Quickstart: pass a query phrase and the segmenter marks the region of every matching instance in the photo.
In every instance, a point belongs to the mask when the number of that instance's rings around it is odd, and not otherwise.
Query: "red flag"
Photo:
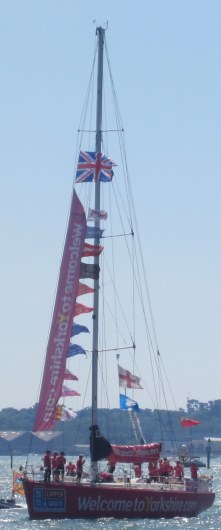
[[[188,427],[195,426],[201,423],[200,421],[194,420],[187,418],[181,418],[180,423],[182,427]]]
[[[85,243],[84,246],[83,250],[82,257],[97,256],[99,256],[102,251],[104,247],[100,245],[92,245],[88,243]]]
[[[75,380],[79,381],[78,380],[77,376],[71,373],[71,371],[66,368],[65,371],[64,376],[64,380]]]
[[[84,313],[88,313],[92,311],[93,311],[94,308],[88,307],[82,304],[76,303],[75,306],[74,316],[78,316],[80,314]]]
[[[80,395],[77,391],[73,390],[68,387],[64,385],[63,384],[62,389],[61,397],[70,396],[80,396]]]
[[[96,290],[91,287],[87,285],[82,283],[83,282],[79,282],[77,296],[80,296],[86,294],[92,293]]]

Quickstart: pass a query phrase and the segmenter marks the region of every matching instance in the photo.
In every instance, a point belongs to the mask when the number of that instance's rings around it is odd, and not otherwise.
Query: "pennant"
[[[89,208],[87,219],[88,221],[101,220],[106,220],[107,218],[107,212],[103,210],[98,210]]]
[[[71,373],[71,371],[66,368],[65,369],[64,378],[62,379],[67,380],[75,380],[79,381],[78,380],[77,376]]]
[[[88,307],[82,304],[76,303],[75,305],[75,309],[73,317],[74,316],[78,316],[80,314],[84,313],[88,313],[94,310],[94,308]]]
[[[23,481],[24,477],[22,473],[14,471],[13,472],[13,488],[12,486],[13,495],[16,494],[21,495],[25,495],[23,485]]]
[[[55,417],[56,421],[69,421],[74,419],[78,416],[77,415],[72,409],[68,408],[63,405],[57,405],[56,409],[56,413]]]
[[[67,358],[69,358],[79,354],[83,354],[86,355],[86,351],[79,345],[75,344],[70,344],[69,349],[67,353]]]
[[[64,386],[63,384],[62,389],[61,397],[74,396],[80,396],[80,394],[74,390],[71,389],[65,385]]]
[[[75,181],[76,183],[98,181],[106,182],[110,182],[113,176],[113,172],[112,167],[117,165],[105,155],[101,153],[80,151]]]
[[[131,399],[127,396],[123,394],[120,394],[120,409],[123,410],[129,410],[127,409],[133,410],[137,412],[140,412],[140,409],[137,402]]]
[[[118,365],[119,382],[119,386],[125,388],[142,389],[142,387],[140,384],[140,378],[132,374],[127,370],[124,369]]]
[[[195,426],[201,423],[200,421],[194,420],[187,418],[181,418],[180,423],[181,426],[184,427],[188,427]]]
[[[95,264],[87,264],[83,262],[81,262],[80,269],[80,276],[78,276],[82,279],[83,278],[88,278],[96,280],[99,278],[99,273],[100,269],[99,265]]]
[[[82,257],[97,256],[99,256],[102,251],[103,251],[104,247],[99,245],[90,245],[89,243],[85,243],[84,246],[83,250]]]
[[[103,234],[104,230],[97,227],[91,226],[87,226],[86,231],[86,239],[99,239],[103,237]]]
[[[77,413],[75,413],[72,409],[68,408],[63,405],[62,408],[62,412],[61,416],[60,421],[70,421],[76,418],[77,417]]]
[[[83,332],[88,332],[89,334],[89,330],[86,326],[74,323],[73,324],[71,332],[71,337],[79,334]]]
[[[79,282],[77,296],[81,296],[82,295],[91,293],[95,292],[95,289],[91,287],[87,286],[89,285],[84,284],[81,282]]]

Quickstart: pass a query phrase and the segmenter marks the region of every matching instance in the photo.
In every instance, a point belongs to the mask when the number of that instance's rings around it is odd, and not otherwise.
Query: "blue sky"
[[[2,0],[0,21],[1,101],[0,137],[1,147],[0,174],[0,220],[1,242],[0,281],[1,302],[0,311],[1,325],[0,336],[1,362],[0,407],[31,407],[37,400],[40,381],[72,187],[76,135],[92,63],[96,25],[108,23],[107,36],[116,91],[126,134],[127,153],[130,174],[136,174],[137,181],[135,202],[139,204],[139,213],[152,302],[159,344],[178,406],[185,407],[187,396],[204,401],[220,399],[221,302],[220,201],[221,184],[220,175],[221,72],[220,68],[221,42],[220,28],[221,6],[219,1],[140,0],[136,4],[130,0],[81,2],[49,0]]]

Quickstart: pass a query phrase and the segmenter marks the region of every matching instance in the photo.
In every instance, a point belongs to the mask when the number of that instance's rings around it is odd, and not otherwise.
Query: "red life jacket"
[[[56,460],[57,468],[59,469],[63,469],[66,462],[66,460],[64,456],[63,455],[59,455]]]
[[[47,454],[47,452],[44,456],[44,467],[51,467],[51,459],[50,454]]]

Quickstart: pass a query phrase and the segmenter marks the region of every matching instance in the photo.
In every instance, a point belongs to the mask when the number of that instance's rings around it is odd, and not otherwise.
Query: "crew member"
[[[176,463],[175,467],[174,465],[174,476],[177,480],[182,481],[184,474],[183,466],[179,460]]]
[[[135,475],[136,478],[140,478],[142,474],[141,469],[141,463],[135,463],[133,466],[134,471]]]
[[[193,462],[190,466],[191,478],[195,480],[198,478],[198,468],[196,464],[196,463]]]
[[[108,472],[113,474],[115,470],[116,464],[115,460],[114,459],[110,457],[108,460]]]
[[[167,458],[165,457],[160,463],[159,470],[160,468],[159,475],[163,477],[169,477],[172,473],[173,468],[172,467],[169,462]]]
[[[70,461],[66,467],[66,472],[67,476],[75,476],[76,474],[76,465]]]
[[[159,468],[157,466],[157,462],[149,462],[148,466],[149,476],[149,482],[157,482],[159,477]]]
[[[79,455],[79,457],[76,463],[76,468],[77,480],[79,483],[82,477],[83,470],[83,466],[85,462],[84,458],[83,460],[83,455]]]
[[[52,477],[54,481],[60,480],[59,479],[59,474],[57,470],[57,462],[58,464],[57,460],[58,454],[57,452],[54,452],[51,460],[52,473]]]
[[[57,468],[58,474],[60,474],[62,482],[64,479],[64,473],[66,461],[65,454],[62,450],[57,458]]]
[[[46,482],[50,482],[51,472],[51,452],[50,450],[46,450],[43,460],[44,466],[44,481]]]

